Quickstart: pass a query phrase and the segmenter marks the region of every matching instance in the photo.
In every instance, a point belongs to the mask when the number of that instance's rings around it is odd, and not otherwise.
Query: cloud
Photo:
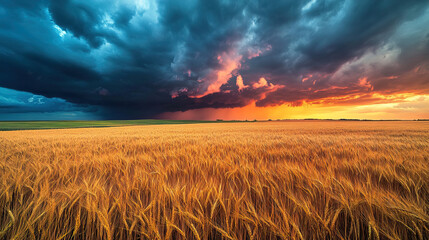
[[[341,0],[282,1],[175,1],[169,0],[123,1],[44,0],[40,1],[18,0],[5,2],[0,8],[0,80],[0,87],[26,92],[49,99],[60,99],[74,106],[92,106],[103,118],[131,118],[150,117],[166,111],[183,111],[202,108],[235,108],[255,103],[260,107],[286,104],[296,106],[308,102],[316,103],[357,104],[361,102],[378,101],[374,94],[386,95],[407,92],[422,94],[429,93],[428,73],[429,69],[429,32],[424,30],[429,23],[428,1],[419,0],[363,1]],[[45,111],[48,109],[33,107],[33,111]],[[0,112],[7,113],[6,107],[1,107]]]
[[[55,98],[47,98],[43,96],[39,95],[35,95],[27,92],[18,91],[0,87],[0,114],[13,113],[28,113],[41,112],[45,113],[64,112],[73,112],[77,111],[84,112],[93,112],[96,110],[89,106],[78,105],[74,104],[68,102],[63,99]]]

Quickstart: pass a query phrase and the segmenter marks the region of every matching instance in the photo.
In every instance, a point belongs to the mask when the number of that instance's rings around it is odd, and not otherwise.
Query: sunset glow
[[[376,120],[389,119],[402,119],[406,120],[423,119],[429,119],[429,95],[400,94],[383,96],[385,95],[374,94],[371,99],[367,104],[358,103],[354,105],[352,99],[358,99],[364,96],[349,96],[341,98],[335,97],[323,100],[313,104],[310,102],[305,102],[300,106],[293,107],[286,105],[266,107],[257,107],[252,103],[244,107],[227,109],[203,109],[191,110],[183,112],[168,112],[158,116],[162,118],[181,120],[187,119],[196,120],[200,119],[205,120],[214,120],[218,119],[227,120],[266,120],[270,119],[274,120],[293,119],[339,119],[343,118],[354,119],[372,119]],[[345,105],[335,104],[339,101],[346,101],[350,103]]]

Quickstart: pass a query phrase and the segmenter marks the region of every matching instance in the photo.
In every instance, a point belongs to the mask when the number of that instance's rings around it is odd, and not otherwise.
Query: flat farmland
[[[176,125],[129,126],[121,127],[15,131],[0,132],[0,239],[426,239],[429,235],[429,122],[295,121],[275,121],[271,122],[215,123]]]

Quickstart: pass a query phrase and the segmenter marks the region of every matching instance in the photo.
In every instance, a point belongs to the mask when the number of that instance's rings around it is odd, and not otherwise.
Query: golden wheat
[[[22,131],[0,132],[0,239],[262,239],[427,239],[429,235],[429,122],[368,122],[290,121],[286,122],[234,123],[121,127],[113,128]]]

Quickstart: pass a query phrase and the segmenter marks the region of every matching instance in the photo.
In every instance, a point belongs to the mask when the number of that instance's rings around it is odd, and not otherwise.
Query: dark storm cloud
[[[4,88],[0,88],[0,114],[11,113],[18,113],[41,112],[57,112],[61,111],[68,112],[73,112],[77,111],[86,112],[93,112],[97,110],[94,107],[73,104],[65,101],[66,100],[55,98],[47,98],[43,96]]]
[[[98,28],[103,18],[103,6],[99,7],[96,5],[91,4],[87,1],[54,0],[56,1],[50,1],[48,8],[50,14],[54,22],[64,30],[73,32],[76,37],[84,37],[92,47],[96,48],[102,45],[105,37],[103,36],[107,34],[103,28]]]
[[[127,118],[150,117],[165,111],[180,111],[199,108],[226,108],[241,107],[254,102],[259,106],[286,104],[299,105],[304,101],[318,101],[325,98],[355,94],[367,94],[373,91],[392,93],[401,91],[428,92],[429,32],[424,32],[429,21],[428,2],[423,0],[356,1],[346,0],[276,1],[206,1],[132,0],[122,1],[44,0],[40,1],[20,0],[11,1],[1,0],[0,8],[0,87],[27,92],[50,99],[58,99],[74,106],[92,106],[101,110],[97,112],[108,118]],[[33,107],[34,111],[46,111],[45,107]],[[12,102],[13,94],[8,94],[7,100]],[[0,112],[12,111],[3,106]],[[223,70],[226,80],[219,79]],[[242,87],[237,80],[238,76],[242,77]],[[45,102],[47,108],[58,109]],[[268,83],[259,82],[262,76]]]

